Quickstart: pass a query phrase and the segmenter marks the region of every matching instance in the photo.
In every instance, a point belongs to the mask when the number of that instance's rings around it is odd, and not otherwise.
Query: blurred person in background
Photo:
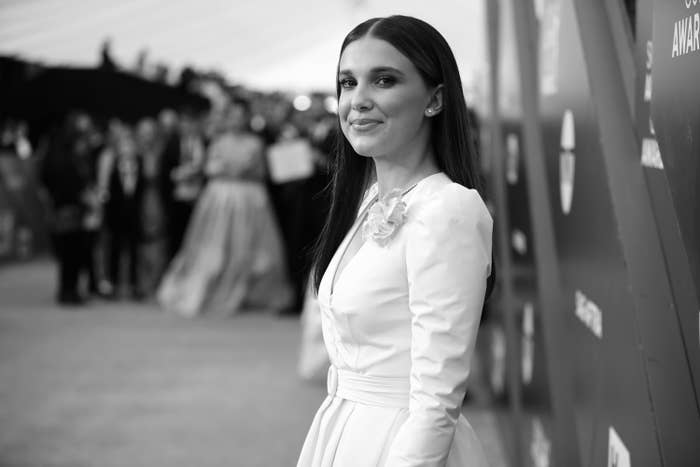
[[[106,71],[116,71],[118,67],[112,55],[111,46],[111,38],[107,37],[103,41],[100,48],[100,61],[99,68],[100,68]]]
[[[191,317],[205,312],[231,315],[245,308],[279,310],[291,306],[292,294],[287,278],[283,248],[264,184],[263,142],[249,130],[250,112],[248,102],[236,98],[221,115],[218,133],[214,136],[208,151],[205,172],[208,182],[194,212],[183,247],[167,270],[158,292],[158,300],[162,307],[187,317]]]
[[[15,145],[16,151],[18,155],[21,159],[26,159],[32,156],[33,152],[33,148],[29,139],[28,133],[29,133],[28,127],[27,123],[23,121],[19,121],[16,126],[15,135]]]
[[[51,236],[53,249],[58,263],[58,287],[56,299],[59,304],[70,305],[81,305],[85,299],[79,288],[79,276],[81,267],[84,263],[86,234],[84,223],[90,197],[90,148],[84,114],[72,113],[65,118],[62,127],[55,131],[50,138],[47,150],[39,170],[40,178],[50,200],[51,218]]]
[[[11,119],[9,120],[3,120],[0,124],[0,149],[4,154],[13,153],[21,159],[27,159],[32,155],[33,149],[28,137],[28,128],[26,122],[21,120],[17,121]]]
[[[304,255],[308,242],[307,220],[311,201],[307,188],[307,183],[314,173],[314,151],[307,138],[303,136],[295,124],[290,121],[281,126],[277,141],[267,149],[267,163],[270,180],[270,190],[275,200],[276,212],[284,242],[288,269],[294,291],[294,301],[292,306],[285,310],[285,314],[300,314],[304,297],[304,288],[308,271]]]
[[[159,177],[163,142],[156,123],[153,119],[146,118],[141,120],[137,125],[136,134],[137,149],[142,169],[142,189],[140,213],[140,221],[142,234],[139,275],[141,281],[140,289],[147,297],[154,294],[165,268],[165,247],[164,243],[165,227],[165,218],[159,188]]]
[[[163,145],[168,142],[178,130],[178,117],[176,112],[170,108],[165,108],[158,112],[157,121],[158,132]]]
[[[175,256],[181,247],[187,227],[202,186],[202,171],[205,155],[205,148],[197,117],[190,109],[184,109],[178,119],[178,129],[171,134],[166,143],[161,160],[159,178],[159,187],[166,220],[167,245],[166,259],[169,263]]]
[[[256,116],[262,124],[259,128],[254,129],[268,145],[274,144],[278,139],[283,127],[289,120],[293,110],[292,102],[287,99],[282,93],[274,93],[273,94],[262,96],[258,99],[258,112]]]
[[[125,292],[135,299],[143,298],[139,278],[139,253],[138,249],[141,231],[141,211],[144,187],[142,173],[142,164],[138,154],[133,132],[129,127],[123,126],[113,132],[111,143],[114,157],[107,180],[108,191],[105,206],[105,223],[109,236],[109,258],[108,276],[113,288],[114,297],[118,297]],[[128,290],[124,290],[123,283],[122,263],[125,258],[127,265],[127,284]]]
[[[14,123],[10,120],[2,120],[0,123],[0,150],[4,154],[15,153],[15,134]]]
[[[86,212],[84,216],[85,242],[82,250],[83,254],[81,265],[81,270],[86,272],[88,280],[88,290],[90,295],[103,297],[110,295],[112,291],[110,283],[104,279],[100,268],[101,254],[103,245],[100,241],[104,222],[104,214],[105,190],[100,186],[99,171],[101,156],[104,149],[104,137],[92,118],[86,114],[80,114],[77,120],[77,124],[84,137],[84,143],[89,154],[88,161],[88,185],[84,193],[84,199],[86,206]]]
[[[331,176],[331,159],[337,139],[337,115],[330,113],[325,113],[318,117],[310,129],[310,141],[314,151],[314,168],[313,175],[307,180],[305,189],[308,197],[308,213],[306,217],[305,238],[305,247],[309,252],[306,262],[306,273],[310,271],[311,265],[310,254],[313,247],[321,234],[330,206],[329,190],[332,181]]]

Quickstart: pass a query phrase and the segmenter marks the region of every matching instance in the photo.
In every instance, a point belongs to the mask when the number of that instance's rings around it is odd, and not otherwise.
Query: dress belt
[[[329,395],[343,399],[369,405],[398,408],[408,408],[409,402],[409,392],[410,386],[408,378],[383,376],[365,375],[350,370],[340,369],[331,364],[328,371],[327,386]]]

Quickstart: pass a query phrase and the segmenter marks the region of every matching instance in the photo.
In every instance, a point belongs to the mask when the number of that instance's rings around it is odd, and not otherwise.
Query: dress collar
[[[425,177],[418,181],[412,188],[409,193],[416,193],[423,185],[431,183],[433,181],[441,180],[450,181],[449,177],[444,172],[440,171]],[[358,216],[362,213],[367,204],[373,200],[378,194],[378,184],[375,180],[370,187],[366,191],[364,195],[358,211]]]

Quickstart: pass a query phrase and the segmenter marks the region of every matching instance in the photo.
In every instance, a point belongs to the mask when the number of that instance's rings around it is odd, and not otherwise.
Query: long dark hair
[[[409,16],[395,15],[390,17],[369,19],[355,27],[346,37],[341,46],[340,57],[349,44],[368,35],[386,41],[409,59],[417,69],[425,83],[431,88],[443,84],[443,110],[431,118],[431,144],[437,167],[453,181],[466,187],[481,190],[476,151],[470,133],[470,123],[457,63],[447,42],[437,30],[424,21]],[[371,158],[359,156],[338,127],[336,149],[332,166],[331,205],[329,214],[316,247],[313,271],[313,283],[317,291],[323,275],[338,247],[354,222],[361,198],[372,177]],[[486,297],[490,295],[494,283],[495,271],[492,264],[492,272],[488,279]],[[337,82],[336,91],[339,99],[341,88]]]

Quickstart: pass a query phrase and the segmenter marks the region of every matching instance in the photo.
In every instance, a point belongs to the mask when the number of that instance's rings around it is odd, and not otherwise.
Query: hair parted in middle
[[[453,181],[466,187],[481,190],[478,172],[478,157],[470,130],[469,116],[456,60],[446,40],[435,28],[426,22],[410,16],[395,15],[383,18],[374,18],[364,21],[348,33],[342,44],[338,63],[348,44],[365,37],[371,37],[386,41],[411,61],[428,87],[442,85],[443,101],[442,111],[431,117],[431,131],[430,142],[437,167]],[[332,159],[331,204],[329,214],[315,249],[312,277],[314,287],[318,291],[321,279],[334,254],[353,223],[363,194],[373,179],[374,172],[372,159],[358,155],[340,129],[340,122],[338,122],[336,149]],[[487,297],[491,290],[494,273],[489,278]],[[338,81],[335,88],[340,99],[341,87]]]

